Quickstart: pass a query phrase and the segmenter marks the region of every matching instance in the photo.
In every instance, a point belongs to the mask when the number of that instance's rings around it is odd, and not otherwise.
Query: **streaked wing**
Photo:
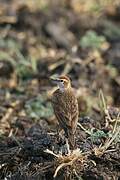
[[[78,117],[78,105],[77,100],[71,91],[70,93],[66,95],[65,93],[64,97],[59,91],[56,91],[52,100],[52,102],[55,114],[60,124],[63,128],[65,130],[66,128],[70,128],[71,130],[76,128],[75,125],[76,127],[76,122],[74,121],[77,121]]]

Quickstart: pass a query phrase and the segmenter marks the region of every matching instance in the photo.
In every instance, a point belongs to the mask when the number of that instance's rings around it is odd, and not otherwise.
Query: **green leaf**
[[[27,115],[31,117],[32,118],[38,119],[43,118],[48,118],[52,116],[53,114],[53,110],[50,102],[47,102],[47,100],[45,96],[39,95],[33,99],[26,102],[25,107],[25,108]]]
[[[106,135],[103,131],[99,130],[96,130],[98,131],[92,133],[90,137],[90,138],[93,143],[98,141],[98,140],[102,138],[107,137],[107,133]]]
[[[88,31],[87,31],[85,35],[81,38],[80,43],[81,47],[83,48],[87,48],[100,49],[104,42],[105,44],[106,40],[104,36],[102,36],[96,35],[98,34],[94,31],[90,30]]]

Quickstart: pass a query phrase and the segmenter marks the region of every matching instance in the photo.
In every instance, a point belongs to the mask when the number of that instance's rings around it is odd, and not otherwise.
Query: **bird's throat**
[[[59,86],[59,90],[62,92],[66,91],[65,90],[64,86]]]

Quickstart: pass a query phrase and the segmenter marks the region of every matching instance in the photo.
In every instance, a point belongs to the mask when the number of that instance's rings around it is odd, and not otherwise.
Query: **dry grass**
[[[81,170],[83,168],[87,161],[87,157],[88,153],[83,153],[79,150],[81,149],[76,149],[71,152],[71,153],[66,155],[56,154],[53,152],[47,149],[45,152],[51,154],[56,157],[56,164],[55,162],[56,169],[53,177],[55,178],[60,170],[63,168],[67,167],[72,168],[71,171],[72,169],[75,174],[77,173],[78,163],[79,165],[79,169],[81,166]]]

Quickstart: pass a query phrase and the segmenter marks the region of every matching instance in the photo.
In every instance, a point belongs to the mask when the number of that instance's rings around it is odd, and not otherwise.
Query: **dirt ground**
[[[111,1],[97,1],[93,0],[87,1],[69,0],[56,0],[49,1],[39,0],[33,1],[1,0],[0,3],[0,180],[70,180],[120,180],[120,82],[120,4],[119,0],[114,3]],[[75,136],[76,146],[69,156],[66,152],[65,138],[60,137],[57,133],[58,124],[51,106],[50,97],[55,87],[50,80],[51,76],[61,75],[66,74],[70,77],[78,99],[79,107],[79,121]]]

